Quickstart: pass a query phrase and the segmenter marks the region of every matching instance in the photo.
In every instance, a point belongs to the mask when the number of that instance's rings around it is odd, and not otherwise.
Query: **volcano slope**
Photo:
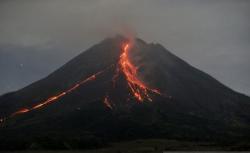
[[[171,53],[159,44],[147,43],[140,39],[131,41],[121,36],[106,39],[79,55],[45,78],[34,83],[18,91],[6,94],[0,97],[0,131],[1,149],[26,149],[38,144],[46,148],[78,148],[97,147],[109,142],[139,139],[159,138],[201,142],[206,141],[217,145],[242,143],[249,144],[250,136],[250,98],[234,91],[225,86],[207,74],[191,66]]]

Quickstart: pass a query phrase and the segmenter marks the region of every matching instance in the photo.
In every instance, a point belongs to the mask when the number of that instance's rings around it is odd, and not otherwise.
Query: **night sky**
[[[19,89],[46,76],[58,68],[66,62],[88,48],[102,40],[118,33],[129,34],[139,37],[148,42],[156,42],[160,43],[172,52],[192,65],[208,73],[229,87],[237,91],[250,95],[250,22],[249,18],[250,12],[250,0],[83,0],[0,0],[0,94]]]

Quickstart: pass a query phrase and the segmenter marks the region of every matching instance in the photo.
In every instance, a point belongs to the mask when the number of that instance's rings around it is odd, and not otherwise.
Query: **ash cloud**
[[[162,44],[173,53],[187,61],[191,64],[212,75],[223,83],[236,90],[244,93],[250,95],[250,71],[249,67],[250,63],[250,42],[249,32],[250,26],[249,16],[250,12],[250,1],[246,0],[158,0],[154,1],[148,0],[89,0],[85,1],[75,0],[70,1],[64,0],[46,0],[42,1],[34,0],[13,1],[3,0],[0,3],[0,68],[1,72],[0,81],[0,94],[21,88],[47,75],[64,63],[92,45],[107,37],[120,33],[131,36],[135,35],[149,42],[157,42]]]

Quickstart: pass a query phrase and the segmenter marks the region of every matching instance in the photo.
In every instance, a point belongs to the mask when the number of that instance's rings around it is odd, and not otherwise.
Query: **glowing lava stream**
[[[152,99],[149,95],[150,92],[153,93],[160,95],[163,95],[158,91],[160,90],[150,88],[145,85],[138,77],[137,67],[133,65],[129,58],[129,51],[130,45],[131,44],[127,43],[122,48],[122,53],[120,56],[116,71],[112,79],[113,84],[113,88],[115,87],[116,81],[119,75],[119,72],[122,72],[124,74],[127,81],[129,87],[133,95],[136,99],[138,102],[142,102],[145,100],[152,101]],[[113,109],[113,103],[111,103],[111,100],[108,93],[104,98],[103,102],[108,108]]]
[[[103,101],[106,106],[107,107],[111,109],[113,109],[113,108],[110,101],[108,96],[105,96],[104,101]]]
[[[133,95],[139,102],[143,102],[145,100],[152,101],[152,99],[149,95],[150,92],[153,93],[161,95],[161,94],[157,89],[153,89],[146,86],[138,77],[137,67],[133,65],[129,58],[130,43],[126,43],[122,49],[122,53],[120,56],[116,74],[114,75],[112,80],[113,82],[113,87],[116,79],[118,76],[121,71],[125,76],[129,87]],[[17,115],[27,113],[33,110],[35,110],[45,106],[52,103],[61,98],[67,94],[77,89],[82,85],[88,82],[96,79],[96,77],[106,71],[107,68],[103,70],[92,75],[68,89],[58,94],[48,98],[48,99],[37,104],[29,108],[23,108],[11,114],[9,117],[5,118],[0,118],[0,123],[7,119],[8,118],[13,117]],[[104,103],[108,108],[113,109],[112,105],[111,100],[107,94],[104,99]]]
[[[59,99],[66,95],[67,94],[75,90],[81,86],[82,85],[90,81],[95,80],[97,76],[103,73],[106,69],[105,70],[98,72],[90,76],[84,80],[76,84],[70,88],[54,96],[48,98],[47,100],[43,101],[36,105],[31,107],[32,108],[23,108],[11,114],[10,117],[11,117],[21,114],[29,112],[33,110],[38,109],[47,105],[54,102]],[[1,119],[0,122],[4,120],[2,119]]]
[[[146,99],[147,100],[152,101],[151,97],[149,96],[149,92],[155,93],[158,94],[162,94],[156,89],[152,89],[146,86],[138,77],[138,71],[137,73],[138,68],[135,66],[133,64],[130,60],[129,57],[130,44],[128,43],[126,43],[123,48],[122,53],[120,56],[119,63],[121,69],[125,76],[128,83],[128,85],[135,98],[140,102],[142,102]]]

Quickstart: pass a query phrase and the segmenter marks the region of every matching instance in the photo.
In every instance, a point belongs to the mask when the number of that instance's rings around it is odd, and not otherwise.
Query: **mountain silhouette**
[[[220,143],[229,142],[235,143],[240,142],[250,142],[250,98],[234,91],[207,74],[193,67],[167,50],[161,44],[148,43],[138,38],[130,40],[122,36],[117,36],[102,41],[79,55],[48,76],[20,90],[6,94],[0,97],[0,131],[1,149],[29,148],[34,142],[38,143],[42,141],[53,141],[54,148],[66,143],[77,148],[92,146],[100,146],[107,142],[155,138],[195,141],[204,141]]]

